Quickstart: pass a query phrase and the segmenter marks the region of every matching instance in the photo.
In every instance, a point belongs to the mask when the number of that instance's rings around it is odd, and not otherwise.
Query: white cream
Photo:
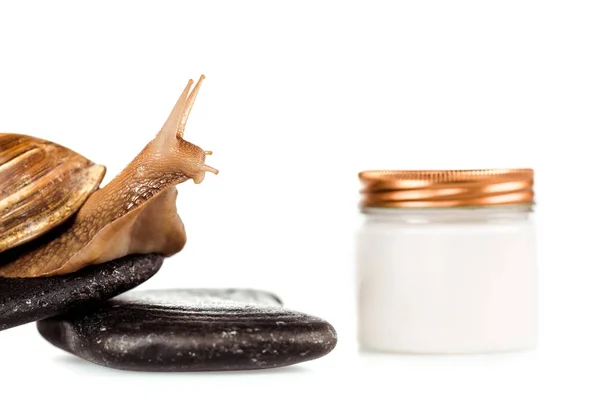
[[[411,209],[403,208],[367,208],[363,210],[365,222],[358,236],[359,334],[359,339],[363,348],[384,351],[415,353],[461,353],[502,351],[529,348],[535,346],[537,333],[537,284],[534,225],[530,217],[530,205],[465,208]]]

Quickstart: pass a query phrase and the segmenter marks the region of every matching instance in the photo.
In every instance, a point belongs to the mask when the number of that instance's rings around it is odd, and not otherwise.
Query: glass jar
[[[360,174],[362,183],[364,224],[358,236],[359,338],[362,348],[382,351],[416,353],[464,353],[502,351],[529,348],[535,346],[537,333],[537,283],[535,231],[531,216],[533,204],[533,170],[478,170],[474,171],[367,171]]]

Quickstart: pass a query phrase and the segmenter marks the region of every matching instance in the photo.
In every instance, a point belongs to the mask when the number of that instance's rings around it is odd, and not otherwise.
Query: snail
[[[206,172],[217,174],[217,170],[205,164],[206,155],[213,154],[183,139],[186,124],[204,76],[201,77],[191,91],[193,80],[189,81],[161,130],[144,148],[123,171],[104,187],[98,188],[105,174],[105,168],[58,144],[29,136],[13,134],[0,134],[0,278],[28,278],[61,275],[74,272],[88,265],[99,264],[132,254],[159,253],[169,257],[184,248],[186,240],[185,229],[176,209],[176,185],[191,179],[197,184],[203,181]]]

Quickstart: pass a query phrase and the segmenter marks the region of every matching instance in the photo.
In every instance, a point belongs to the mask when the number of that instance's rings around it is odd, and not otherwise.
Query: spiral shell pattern
[[[27,242],[41,235],[65,221],[79,209],[91,194],[97,189],[105,174],[105,167],[98,165],[69,149],[54,143],[25,135],[0,133],[0,252],[7,250]]]

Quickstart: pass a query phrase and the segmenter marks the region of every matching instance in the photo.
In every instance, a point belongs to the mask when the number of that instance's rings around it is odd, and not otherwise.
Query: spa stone
[[[99,265],[89,266],[71,274],[52,277],[34,278],[0,278],[0,331],[13,327],[64,313],[75,307],[87,307],[93,304],[109,299],[135,287],[152,277],[160,268],[164,258],[158,254],[129,256]]]
[[[324,320],[302,313],[283,308],[278,298],[268,292],[233,289],[227,290],[181,289],[170,290],[133,291],[108,301],[94,309],[76,310],[67,314],[38,322],[38,331],[53,345],[93,363],[112,368],[141,371],[220,371],[261,369],[285,366],[318,358],[328,353],[335,347],[337,339],[335,329]]]

